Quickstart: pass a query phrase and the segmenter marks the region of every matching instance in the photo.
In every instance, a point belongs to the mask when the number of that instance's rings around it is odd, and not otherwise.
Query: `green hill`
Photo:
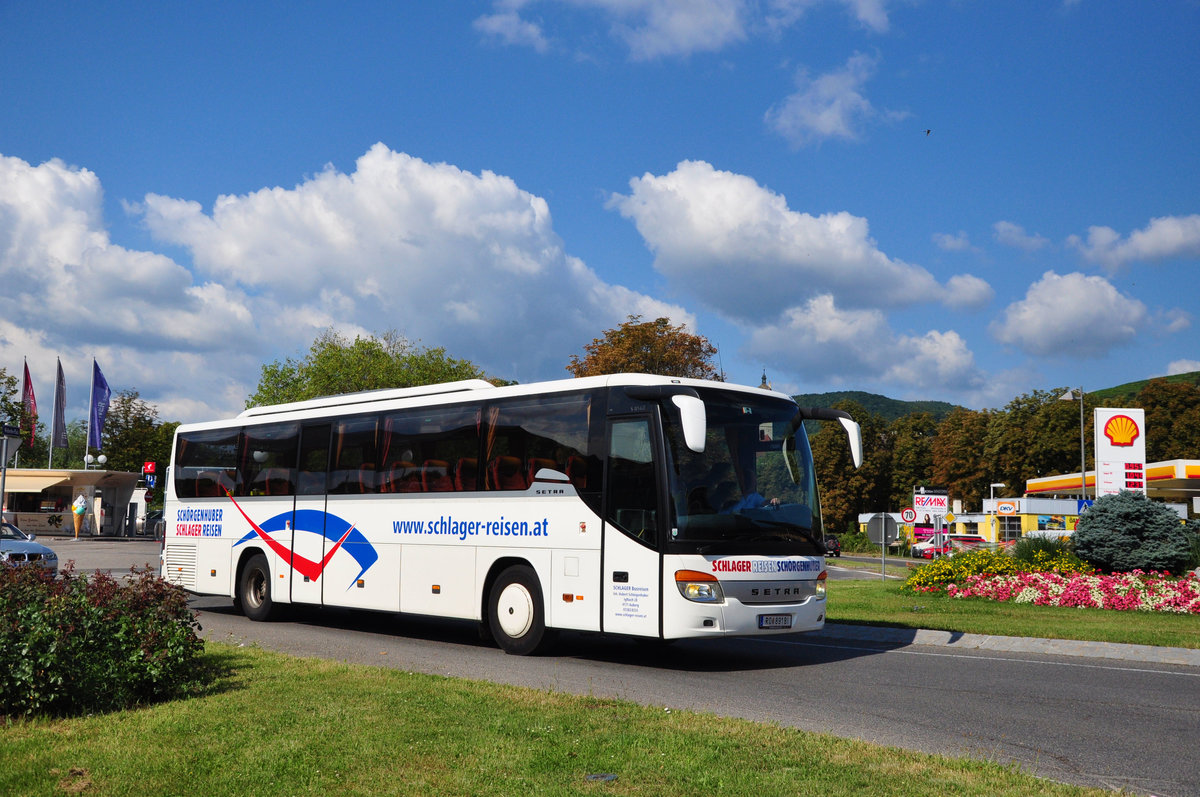
[[[929,412],[939,423],[957,406],[943,401],[905,401],[863,391],[836,391],[823,393],[800,394],[793,397],[800,407],[829,407],[840,401],[853,401],[864,407],[868,412],[881,416],[890,422],[906,415],[919,412]],[[1152,379],[1148,379],[1088,392],[1089,397],[1114,405],[1110,399],[1117,399],[1130,402]],[[1191,384],[1200,387],[1200,371],[1157,378],[1172,382]]]
[[[1147,385],[1152,380],[1148,379],[1089,392],[1089,395],[1102,400],[1113,399],[1131,399]],[[1200,386],[1200,371],[1191,372],[1163,377],[1154,377],[1158,379],[1164,379],[1169,382],[1190,384]]]
[[[904,401],[862,391],[837,391],[825,393],[801,394],[793,397],[800,407],[829,407],[840,401],[853,401],[861,405],[869,412],[883,417],[889,422],[912,413],[927,412],[933,416],[936,422],[940,422],[954,409],[956,405],[941,401]]]

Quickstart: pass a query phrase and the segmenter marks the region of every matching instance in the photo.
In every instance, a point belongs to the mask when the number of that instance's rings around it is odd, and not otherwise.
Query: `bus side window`
[[[655,546],[657,538],[657,493],[649,421],[645,419],[614,421],[610,427],[610,441],[608,463],[607,520],[626,534],[649,546]]]
[[[212,497],[225,497],[225,490],[237,493],[237,460],[239,428],[216,430],[198,430],[180,436],[176,446],[176,459],[172,471],[177,498]]]
[[[247,426],[242,436],[241,476],[240,481],[246,495],[285,496],[294,494],[299,425],[294,423]]]
[[[431,493],[476,490],[477,460],[479,445],[479,411],[474,407],[448,406],[405,410],[384,417],[380,447],[381,476],[380,491],[391,493]]]
[[[486,466],[485,490],[522,490],[528,488],[542,470],[554,471],[566,477],[577,490],[587,489],[589,468],[599,469],[599,458],[589,452],[589,437],[592,394],[582,393],[523,398],[494,402],[487,411],[484,459]]]
[[[333,431],[332,463],[329,474],[328,489],[329,494],[369,494],[378,492],[378,481],[376,477],[376,456],[378,417],[371,415],[345,418],[337,422]]]
[[[299,465],[297,474],[296,493],[300,495],[320,495],[325,494],[330,434],[331,427],[328,423],[318,425],[305,425],[302,431],[299,455]]]

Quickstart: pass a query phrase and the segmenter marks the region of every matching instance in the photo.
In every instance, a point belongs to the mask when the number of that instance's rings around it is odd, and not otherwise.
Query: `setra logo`
[[[1139,426],[1133,419],[1126,415],[1116,415],[1109,419],[1104,427],[1103,432],[1113,446],[1132,446],[1140,434]]]

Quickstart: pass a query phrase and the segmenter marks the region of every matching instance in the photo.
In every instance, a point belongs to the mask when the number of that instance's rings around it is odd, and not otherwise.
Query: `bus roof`
[[[299,412],[338,408],[356,408],[368,410],[374,405],[407,399],[451,397],[460,394],[465,398],[484,398],[489,391],[497,397],[504,396],[531,395],[625,385],[676,385],[698,388],[715,388],[791,399],[785,394],[750,386],[697,379],[633,373],[618,374],[547,381],[497,387],[482,379],[474,379],[404,388],[394,388],[325,396],[297,402],[253,407],[245,410],[232,419],[185,424],[184,427],[205,427],[225,425],[233,421],[262,421]]]

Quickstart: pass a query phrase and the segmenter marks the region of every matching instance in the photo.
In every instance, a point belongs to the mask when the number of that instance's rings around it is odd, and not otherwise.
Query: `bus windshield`
[[[673,514],[669,531],[670,548],[674,553],[823,555],[824,551],[818,497],[810,447],[795,404],[785,400],[712,389],[700,391],[706,407],[706,448],[701,454],[688,449],[677,421],[665,412],[669,483]]]

